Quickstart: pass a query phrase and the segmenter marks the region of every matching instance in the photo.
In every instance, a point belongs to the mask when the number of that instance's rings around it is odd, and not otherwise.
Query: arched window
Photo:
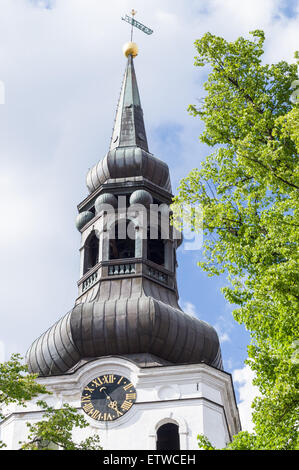
[[[121,220],[115,227],[115,234],[110,233],[109,250],[109,259],[111,260],[115,259],[134,258],[135,256],[135,246],[134,231],[134,227],[132,227],[132,222],[128,220]],[[128,229],[129,223],[130,227]]]
[[[157,433],[156,450],[180,450],[179,427],[177,424],[171,423],[166,423],[158,428]]]
[[[98,263],[99,255],[99,240],[96,235],[94,231],[89,235],[89,236],[86,241],[84,249],[84,265],[83,274],[84,274],[94,266]]]
[[[152,234],[151,231],[149,227],[148,229],[147,240],[147,259],[159,265],[164,265],[165,263],[165,240],[162,240],[160,226],[156,234],[154,230]]]

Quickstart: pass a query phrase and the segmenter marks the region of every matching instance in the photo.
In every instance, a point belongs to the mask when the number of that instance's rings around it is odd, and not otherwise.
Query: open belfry
[[[89,428],[75,430],[74,439],[82,440],[90,435],[98,434],[104,450],[178,450],[197,450],[197,434],[204,434],[218,448],[223,448],[241,428],[231,376],[223,368],[218,335],[211,325],[183,312],[179,305],[176,278],[176,251],[183,239],[171,224],[169,208],[173,198],[168,165],[149,151],[141,103],[134,66],[138,51],[137,44],[130,42],[123,48],[127,61],[108,153],[87,173],[87,186],[89,194],[78,206],[77,228],[81,234],[80,259],[80,278],[78,282],[78,295],[73,308],[33,342],[26,355],[30,372],[37,373],[39,382],[45,385],[53,394],[42,398],[59,409],[66,402],[77,408],[89,422]],[[34,400],[25,407],[13,406],[1,426],[2,438],[8,449],[19,449],[19,441],[25,441],[28,430],[26,423],[41,420],[42,412]]]

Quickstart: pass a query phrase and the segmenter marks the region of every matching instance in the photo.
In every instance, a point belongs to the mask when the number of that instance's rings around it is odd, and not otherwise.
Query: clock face
[[[87,415],[98,421],[112,421],[124,415],[132,406],[136,400],[136,391],[132,383],[125,377],[113,374],[108,374],[97,377],[87,384],[83,390],[81,398],[81,404],[82,408]]]

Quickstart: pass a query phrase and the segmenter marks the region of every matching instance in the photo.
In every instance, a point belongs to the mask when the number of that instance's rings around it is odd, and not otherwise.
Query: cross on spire
[[[133,18],[134,18],[134,17],[137,13],[137,11],[133,9],[132,8],[131,14]],[[133,23],[132,21],[131,30],[131,43],[133,40]]]

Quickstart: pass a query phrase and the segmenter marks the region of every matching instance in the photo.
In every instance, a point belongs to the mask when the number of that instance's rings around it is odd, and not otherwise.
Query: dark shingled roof
[[[129,279],[104,281],[98,285],[95,300],[78,304],[68,313],[31,345],[26,357],[30,371],[43,376],[62,374],[67,372],[71,368],[82,358],[89,358],[114,355],[141,354],[145,353],[152,354],[171,363],[196,363],[203,362],[222,369],[221,353],[217,334],[213,327],[202,321],[183,312],[178,305],[174,294],[167,292],[165,288],[159,287],[155,292],[156,298],[148,295],[154,292],[149,280],[142,280],[133,278]],[[100,293],[113,291],[111,289],[100,285],[108,282],[120,283],[118,290],[123,293],[118,299],[110,294],[106,297]],[[167,295],[167,303],[162,301]]]

